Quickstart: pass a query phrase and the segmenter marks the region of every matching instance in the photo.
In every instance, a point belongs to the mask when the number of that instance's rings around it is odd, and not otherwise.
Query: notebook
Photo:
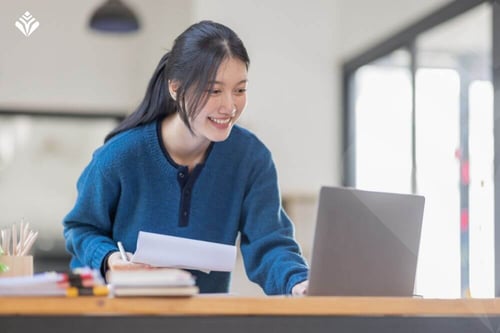
[[[123,270],[111,270],[107,272],[107,280],[110,286],[111,294],[116,297],[129,296],[192,296],[199,293],[199,289],[195,284],[194,278],[190,272],[175,268],[155,268],[151,269]]]
[[[410,298],[413,294],[425,198],[423,196],[415,195],[378,192],[339,187],[322,187],[320,193],[309,280],[308,295],[315,296],[405,296]]]

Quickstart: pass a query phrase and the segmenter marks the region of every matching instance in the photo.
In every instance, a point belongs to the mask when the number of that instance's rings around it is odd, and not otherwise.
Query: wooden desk
[[[490,333],[500,331],[500,299],[439,300],[395,298],[359,298],[305,297],[301,298],[277,297],[246,298],[218,296],[199,296],[191,298],[121,298],[91,297],[67,298],[26,298],[16,297],[0,298],[0,332],[5,333],[33,332],[74,333],[170,332],[195,332],[199,333],[220,332],[288,332],[444,332],[486,332]]]

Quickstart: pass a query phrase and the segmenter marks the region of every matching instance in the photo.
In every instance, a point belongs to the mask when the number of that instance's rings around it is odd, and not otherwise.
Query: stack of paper
[[[30,276],[10,277],[4,277],[0,278],[0,296],[86,296],[91,295],[100,296],[104,296],[108,294],[108,289],[103,280],[99,271],[85,268],[64,273],[52,272],[41,273]]]
[[[112,294],[118,297],[123,296],[191,296],[197,294],[199,290],[191,273],[180,269],[172,268],[155,268],[151,269],[127,270],[118,270],[108,271],[107,278]]]

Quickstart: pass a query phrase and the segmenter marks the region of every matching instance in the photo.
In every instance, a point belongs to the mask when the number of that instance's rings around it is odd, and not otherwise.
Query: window
[[[465,297],[495,297],[494,276],[495,267],[494,244],[494,91],[492,81],[492,5],[487,1],[456,1],[424,20],[358,58],[347,63],[344,68],[345,81],[346,150],[345,185],[365,189],[425,195],[426,201],[417,270],[415,292],[426,297],[448,298]]]
[[[7,114],[0,112],[0,213],[0,228],[6,228],[25,219],[33,230],[40,232],[34,247],[35,261],[35,271],[68,270],[69,256],[64,249],[64,242],[62,232],[62,220],[73,206],[76,199],[76,182],[83,169],[90,161],[93,151],[102,144],[105,136],[117,125],[119,118],[105,115],[97,117],[27,113],[19,115],[13,112]]]

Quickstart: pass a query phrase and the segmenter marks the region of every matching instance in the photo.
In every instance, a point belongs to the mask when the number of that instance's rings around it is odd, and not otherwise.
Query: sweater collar
[[[170,155],[167,150],[163,142],[161,132],[161,123],[162,119],[158,119],[160,120],[157,120],[155,128],[156,128],[156,141],[168,163],[177,169],[181,168],[186,166],[177,164]],[[196,167],[201,167],[205,165],[213,148],[215,142],[211,142],[206,151],[205,154],[203,161],[200,163],[198,163]]]

